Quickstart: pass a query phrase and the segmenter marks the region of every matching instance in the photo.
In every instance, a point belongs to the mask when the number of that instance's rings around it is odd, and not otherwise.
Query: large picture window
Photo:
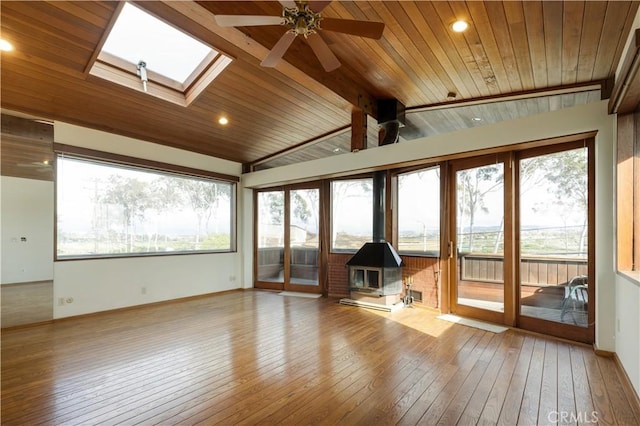
[[[341,251],[356,251],[366,242],[372,241],[373,203],[372,179],[362,179],[338,180],[332,182],[331,188],[332,202],[331,227],[332,231],[331,246],[332,250]]]
[[[398,219],[397,223],[398,231],[398,249],[400,253],[438,256],[440,249],[440,169],[438,165],[437,167],[406,173],[398,175]]]
[[[130,256],[129,255],[195,252],[230,251],[234,249],[234,227],[235,183],[164,173],[94,161],[60,156],[57,160],[57,258]]]

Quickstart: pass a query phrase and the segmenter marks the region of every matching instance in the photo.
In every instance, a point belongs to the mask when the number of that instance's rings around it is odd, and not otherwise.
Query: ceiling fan
[[[275,25],[282,25],[288,28],[284,34],[261,63],[265,67],[274,67],[283,56],[294,40],[299,35],[303,36],[309,44],[326,72],[335,70],[340,66],[340,62],[318,33],[319,30],[333,31],[347,34],[376,39],[381,37],[385,27],[385,23],[324,17],[320,14],[332,1],[304,1],[280,0],[279,2],[283,7],[282,16],[228,15],[215,15],[216,22],[223,27]]]

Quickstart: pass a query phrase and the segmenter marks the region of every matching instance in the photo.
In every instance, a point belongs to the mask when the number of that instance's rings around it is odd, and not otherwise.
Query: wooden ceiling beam
[[[310,79],[322,87],[330,90],[354,106],[362,110],[367,114],[377,118],[377,99],[357,82],[350,78],[339,69],[330,73],[325,72],[322,68],[307,60],[301,58],[290,63],[283,59],[276,65],[275,69],[298,83],[310,86]],[[205,8],[193,1],[168,1],[163,3],[167,6],[210,31],[214,34],[248,54],[261,61],[267,56],[269,50],[236,28],[218,26],[213,14]],[[316,92],[321,93],[322,89],[316,88]],[[143,2],[141,6],[148,7]],[[234,52],[225,52],[230,53],[232,57]]]

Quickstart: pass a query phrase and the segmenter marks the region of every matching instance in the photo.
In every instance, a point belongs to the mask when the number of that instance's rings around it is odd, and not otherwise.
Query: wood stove
[[[385,187],[386,175],[384,171],[374,173],[373,181],[373,202],[374,206],[373,219],[373,242],[365,243],[347,263],[350,295],[351,299],[364,300],[369,303],[379,303],[385,305],[392,305],[399,302],[403,291],[402,274],[402,259],[392,245],[384,240],[385,218]]]
[[[347,263],[349,276],[349,290],[352,292],[359,292],[366,293],[370,295],[381,296],[395,295],[402,293],[402,260],[392,246],[386,242],[373,242],[365,244]]]

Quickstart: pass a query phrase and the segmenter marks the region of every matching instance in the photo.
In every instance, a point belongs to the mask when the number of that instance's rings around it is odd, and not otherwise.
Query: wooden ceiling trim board
[[[49,35],[50,38],[57,38],[61,32],[65,34],[65,44],[69,44],[86,50],[91,48],[92,42],[101,32],[101,28],[93,25],[87,24],[81,22],[80,25],[72,25],[73,19],[71,15],[53,7],[48,3],[40,1],[28,2],[28,15],[25,15],[18,10],[13,10],[10,16],[16,18],[21,17],[20,21],[27,23],[36,20],[40,23],[36,29],[37,33],[41,32]],[[48,40],[41,41],[53,46],[56,44]],[[14,2],[2,2],[3,8],[7,6],[12,7],[6,4]],[[5,14],[3,10],[3,20]]]
[[[429,84],[432,94],[427,101],[433,101],[446,98],[446,94],[451,91],[456,91],[455,86],[431,49],[428,43],[425,42],[424,36],[416,27],[407,13],[407,10],[403,6],[402,2],[388,2],[384,4],[390,16],[394,17],[399,23],[402,30],[405,34],[401,41],[411,48],[408,54],[412,57],[416,57],[418,62],[417,71],[419,80],[426,80]],[[417,100],[410,103],[415,104],[421,101]],[[430,78],[437,75],[440,78]],[[419,63],[424,65],[422,68]],[[416,11],[419,17],[421,15]],[[382,17],[386,20],[386,16]]]
[[[457,53],[474,81],[481,95],[489,95],[498,93],[498,89],[495,83],[495,76],[490,66],[488,69],[482,69],[481,65],[471,51],[470,44],[467,39],[467,34],[472,29],[468,29],[462,33],[452,32],[451,25],[457,18],[449,2],[434,2],[434,6],[441,21],[445,32],[445,36],[451,41],[454,50],[449,54]],[[486,64],[486,53],[481,61]]]
[[[594,78],[605,78],[614,76],[617,65],[617,59],[621,57],[626,41],[626,37],[621,35],[628,34],[631,29],[640,2],[624,2],[609,2],[607,5],[607,11],[605,17],[596,61],[594,69]],[[628,5],[625,11],[622,5]]]
[[[117,18],[127,2],[119,2],[112,12],[111,17],[103,27],[104,29],[98,42],[95,46],[93,52],[91,56],[85,65],[84,72],[85,78],[88,76],[95,62],[100,55],[103,47],[112,29],[116,22]]]
[[[75,78],[79,78],[83,76],[81,63],[85,61],[78,58],[71,58],[67,61],[60,61],[56,53],[62,51],[63,47],[55,47],[51,49],[40,44],[36,44],[38,39],[33,37],[33,34],[27,34],[17,31],[4,31],[3,36],[13,40],[18,40],[19,44],[11,54],[13,57],[38,64],[41,68],[46,69],[50,68]],[[6,20],[3,16],[2,21],[4,26]],[[64,45],[63,40],[60,45]]]
[[[453,108],[478,104],[488,104],[513,100],[543,97],[559,94],[564,94],[576,92],[584,92],[597,90],[601,90],[603,80],[596,82],[587,82],[564,86],[543,88],[503,94],[494,96],[488,96],[471,99],[463,99],[427,105],[414,106],[406,108],[406,112],[416,112],[439,109]]]
[[[355,81],[347,80],[339,74],[327,73],[323,70],[311,67],[307,64],[299,69],[294,66],[299,64],[289,64],[285,61],[280,61],[275,68],[297,82],[307,82],[308,76],[333,91],[352,104],[360,107],[375,117],[376,99],[361,88]],[[168,2],[164,3],[179,12],[235,45],[239,47],[256,58],[261,60],[268,54],[268,50],[263,46],[248,38],[240,31],[234,28],[225,28],[218,26],[213,15],[201,6],[192,2]],[[331,78],[326,76],[332,74]]]
[[[344,114],[345,117],[349,116],[344,110],[333,105],[318,101],[309,93],[305,93],[302,91],[296,91],[297,96],[281,90],[281,81],[276,79],[272,79],[270,75],[266,78],[257,76],[254,70],[249,67],[242,67],[240,71],[236,72],[237,76],[242,78],[244,81],[252,83],[259,86],[266,91],[271,98],[278,97],[282,98],[284,102],[293,102],[308,113],[309,120],[315,117],[320,117],[329,124],[338,127],[344,125],[344,122],[335,121],[336,114]],[[297,84],[296,87],[301,87]]]
[[[411,27],[411,31],[410,35],[414,40],[416,47],[428,63],[430,63],[436,74],[440,80],[447,93],[452,92],[463,98],[470,98],[470,93],[467,89],[463,80],[456,74],[447,73],[446,69],[453,66],[446,53],[440,44],[432,30],[422,15],[415,2],[399,2],[398,6],[403,8],[406,15],[411,17],[414,23]]]
[[[306,115],[301,115],[294,117],[285,117],[281,114],[278,114],[278,109],[286,108],[286,100],[279,100],[271,104],[275,107],[267,111],[261,111],[259,116],[255,116],[252,120],[252,124],[262,124],[266,127],[273,127],[277,122],[284,127],[290,128],[291,119],[298,121],[313,120],[314,117],[310,111],[306,111]],[[240,106],[250,112],[247,116],[256,115],[251,112],[253,111],[257,113],[255,109],[255,104],[248,100],[242,99],[234,99],[239,93],[250,97],[252,93],[250,88],[246,88],[238,87],[238,90],[220,88],[219,93],[221,97],[225,96],[225,102],[231,104]],[[328,128],[334,128],[338,126],[324,124]],[[263,100],[264,95],[259,96],[256,94],[257,99]],[[292,127],[289,132],[295,133],[297,129]],[[344,125],[343,121],[340,125]],[[276,135],[279,132],[275,131]]]
[[[2,154],[0,160],[0,175],[22,178],[49,181],[53,181],[53,167],[42,162],[45,160],[49,161],[49,164],[53,164],[53,155],[50,144],[46,145],[39,142],[20,139],[10,136],[1,135],[0,138],[0,150]]]
[[[599,42],[603,24],[602,17],[606,15],[606,3],[594,1],[587,1],[585,5],[583,28],[582,35],[577,67],[577,81],[591,81],[594,77],[594,64],[596,60],[599,46]],[[605,78],[609,75],[604,75],[599,78]]]
[[[342,127],[302,142],[294,146],[268,155],[251,162],[250,166],[256,166],[275,159],[298,151],[305,148],[310,145],[318,144],[335,136],[341,134],[347,134],[349,129],[351,128],[351,125],[347,125]]]
[[[516,92],[524,90],[523,82],[521,80],[512,42],[512,38],[509,29],[503,3],[498,1],[494,2],[486,2],[485,5],[488,16],[492,26],[495,40],[502,59],[511,89]]]
[[[562,84],[572,84],[577,82],[577,77],[578,57],[580,49],[580,41],[582,33],[582,25],[584,13],[584,3],[579,1],[574,2],[565,2],[563,13],[563,45],[562,49],[563,53],[562,58]]]
[[[488,60],[491,65],[496,81],[500,93],[507,93],[513,91],[510,85],[506,69],[499,50],[485,6],[485,3],[480,1],[473,1],[466,3],[470,15],[471,29],[477,33],[479,38],[479,44],[484,47]]]
[[[389,3],[381,3],[375,12],[371,7],[362,8],[367,3],[346,3],[340,6],[356,19],[376,21],[383,21],[387,22],[383,38],[377,41],[361,40],[354,38],[354,42],[360,42],[371,43],[374,50],[393,64],[397,70],[393,79],[396,83],[397,90],[394,94],[392,89],[391,97],[401,99],[403,103],[413,104],[423,99],[432,99],[436,96],[438,89],[431,79],[424,78],[425,75],[435,75],[429,63],[422,69],[417,59],[421,56],[415,47],[414,41],[407,33],[406,22],[401,19],[407,15],[401,10],[398,17],[388,9]],[[397,6],[397,2],[390,4]]]
[[[470,27],[462,34],[463,38],[466,42],[468,47],[469,53],[477,65],[490,94],[497,94],[502,93],[497,80],[492,63],[489,58],[488,53],[481,41],[477,28],[479,28],[474,22],[466,3],[452,2],[451,5],[452,11],[456,19],[463,19],[471,23]]]
[[[556,87],[562,85],[562,30],[563,2],[559,1],[542,1],[545,52],[547,68],[546,72],[547,76],[547,86]]]
[[[74,1],[53,1],[48,4],[52,7],[57,8],[72,16],[78,17],[92,25],[99,28],[104,28],[106,24],[110,21],[114,11],[114,6],[112,2],[108,3],[99,1],[82,2]]]
[[[426,64],[423,70],[415,57],[418,52],[415,51],[413,41],[408,37],[402,24],[398,21],[396,16],[388,10],[386,4],[382,1],[376,10],[377,14],[375,15],[354,14],[356,19],[369,20],[383,20],[386,24],[384,35],[381,39],[377,41],[396,63],[406,65],[399,68],[407,75],[405,77],[406,81],[413,81],[416,85],[422,95],[429,99],[438,99],[438,93],[447,89],[439,89],[428,79],[422,78],[422,76],[435,74],[432,68]],[[350,3],[341,5],[348,10],[357,9],[357,5]],[[407,102],[406,98],[401,101]]]
[[[447,23],[442,22],[434,6],[433,2],[418,2],[417,5],[423,17],[432,31],[435,37],[455,71],[466,83],[465,85],[471,98],[478,97],[484,95],[474,79],[468,68],[458,53],[455,45],[450,38],[450,30]],[[426,41],[429,45],[432,41],[427,39]]]
[[[629,47],[626,52],[619,74],[608,103],[608,109],[609,113],[625,114],[636,111],[640,102],[640,79],[637,72],[640,68],[640,29],[636,29],[631,40]]]
[[[29,140],[40,141],[46,143],[52,143],[54,138],[53,125],[48,123],[44,123],[40,121],[22,118],[2,113],[0,117],[1,132],[3,136],[9,135],[18,138],[25,138]]]
[[[548,86],[546,52],[544,32],[544,27],[543,6],[541,1],[528,1],[523,3],[523,9],[527,38],[529,40],[530,56],[530,60],[532,65],[534,88],[542,88]]]
[[[523,7],[521,2],[505,1],[503,5],[514,53],[520,80],[524,89],[534,89],[535,85],[534,81],[531,55],[529,53],[530,49],[529,42],[527,38],[527,33]]]

